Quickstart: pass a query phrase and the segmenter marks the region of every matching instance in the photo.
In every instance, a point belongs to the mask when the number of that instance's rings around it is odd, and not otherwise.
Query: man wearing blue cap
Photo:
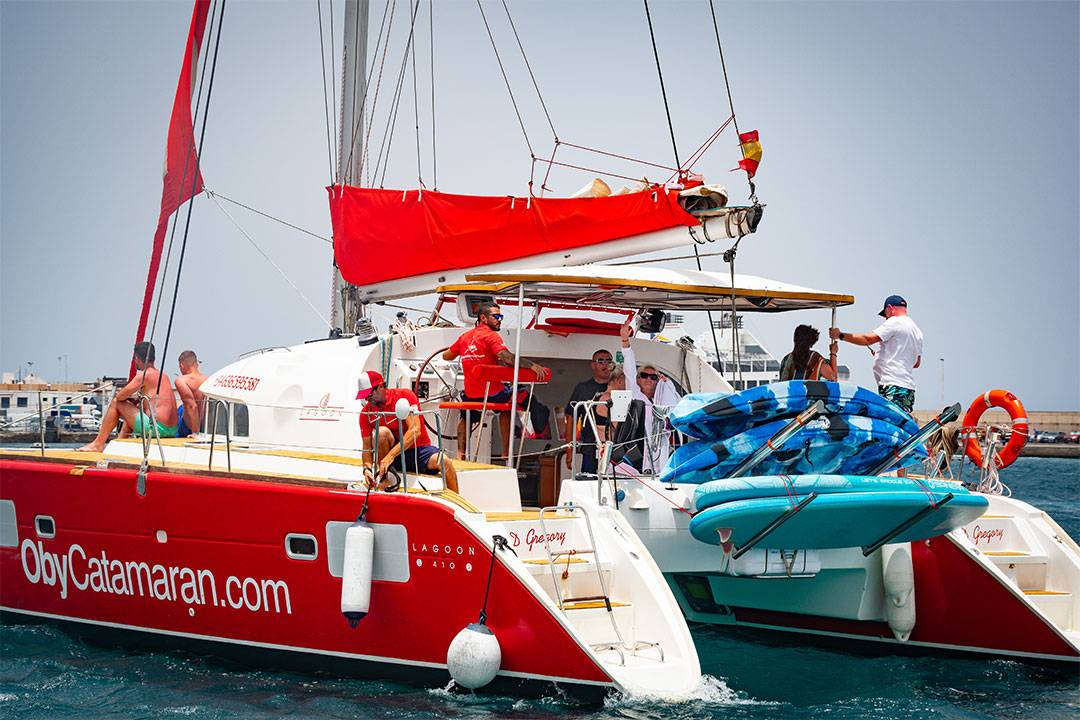
[[[879,394],[893,402],[909,413],[913,412],[915,393],[915,384],[912,371],[920,366],[923,347],[923,333],[908,315],[906,299],[898,295],[891,295],[885,299],[880,315],[887,319],[871,333],[843,333],[837,328],[830,328],[830,337],[835,340],[842,340],[856,345],[867,346],[880,343],[881,347],[875,356],[873,368]]]

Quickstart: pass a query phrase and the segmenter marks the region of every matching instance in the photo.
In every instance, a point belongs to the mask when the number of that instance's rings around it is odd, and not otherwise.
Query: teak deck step
[[[584,564],[590,561],[580,558],[568,558],[552,560],[545,558],[537,558],[535,559],[528,559],[521,561],[526,564],[539,565],[546,566],[552,564],[558,565],[575,564]]]
[[[603,600],[591,600],[589,601],[573,601],[564,603],[563,608],[567,610],[607,609]],[[611,608],[622,607],[629,607],[630,603],[615,601],[610,601]]]

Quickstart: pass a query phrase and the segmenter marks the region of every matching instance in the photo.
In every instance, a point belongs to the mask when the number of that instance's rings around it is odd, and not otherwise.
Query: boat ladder
[[[614,606],[599,558],[595,536],[589,515],[583,507],[570,504],[543,507],[539,513],[539,521],[545,550],[558,606],[565,613],[575,604],[602,602],[608,618],[617,638],[616,642],[591,643],[590,648],[598,652],[614,652],[618,654],[622,666],[626,665],[626,654],[636,655],[642,649],[656,649],[660,662],[664,662],[664,651],[659,642],[638,641],[628,643],[618,625],[614,612]],[[597,595],[564,598],[557,574],[556,566],[560,558],[565,558],[567,562],[575,555],[591,555],[597,574],[601,593]],[[552,550],[545,522],[545,516],[559,512],[559,519],[565,519],[567,515],[580,517],[584,520],[589,547],[581,549]]]

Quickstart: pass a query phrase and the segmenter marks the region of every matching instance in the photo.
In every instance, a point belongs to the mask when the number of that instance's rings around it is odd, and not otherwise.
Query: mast
[[[369,11],[369,0],[345,0],[343,35],[341,102],[338,145],[337,185],[358,185],[362,178],[364,102],[366,98],[366,63]],[[359,301],[356,286],[346,283],[334,263],[331,305],[331,326],[352,333],[363,312],[363,306]]]

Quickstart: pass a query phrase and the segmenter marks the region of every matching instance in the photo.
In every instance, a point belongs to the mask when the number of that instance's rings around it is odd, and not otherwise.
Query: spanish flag
[[[753,178],[760,163],[763,154],[762,147],[759,141],[759,131],[753,130],[739,134],[740,147],[743,155],[743,159],[739,161],[738,166],[747,172],[749,179]]]

